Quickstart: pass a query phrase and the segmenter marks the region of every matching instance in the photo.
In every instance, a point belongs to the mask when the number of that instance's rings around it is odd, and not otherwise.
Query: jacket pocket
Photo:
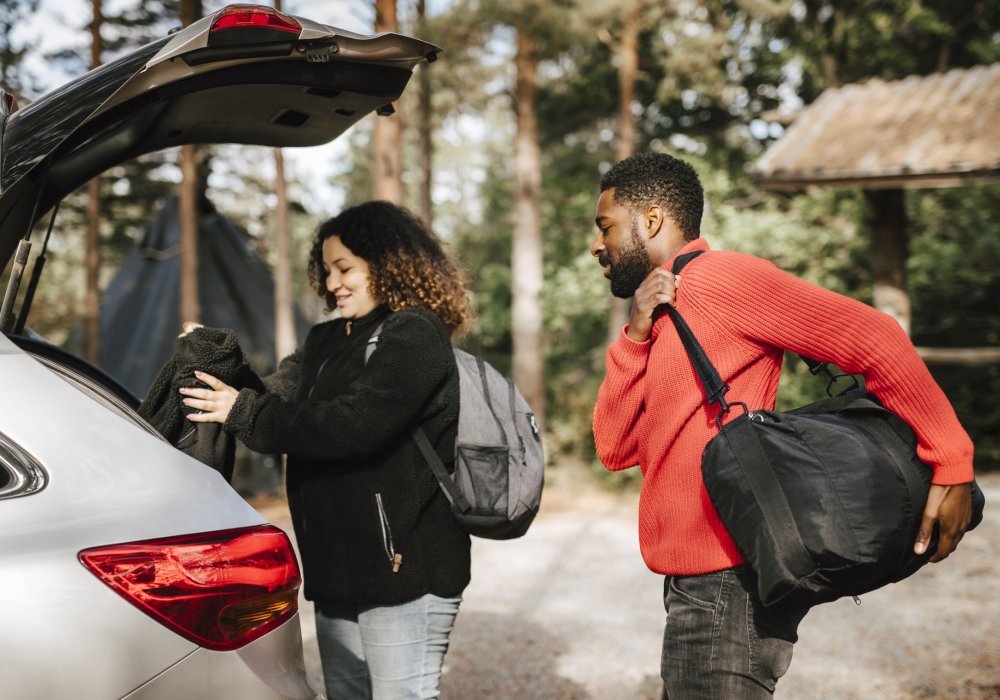
[[[384,550],[392,568],[392,573],[398,573],[402,563],[403,557],[401,553],[396,551],[394,546],[390,524],[384,506],[381,493],[376,491],[375,498]]]

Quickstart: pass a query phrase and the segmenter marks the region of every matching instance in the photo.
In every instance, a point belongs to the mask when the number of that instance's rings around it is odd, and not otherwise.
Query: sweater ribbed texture
[[[864,304],[800,280],[761,258],[717,250],[694,259],[683,270],[675,304],[730,389],[726,400],[745,402],[750,410],[774,408],[784,349],[834,364],[849,374],[863,374],[867,389],[914,428],[918,441],[917,453],[933,470],[936,485],[971,482],[973,447],[949,403],[899,324],[892,318]],[[599,392],[594,415],[594,431],[598,457],[612,472],[639,465],[644,476],[639,505],[639,537],[642,554],[650,570],[669,575],[695,575],[738,565],[744,562],[713,508],[701,479],[701,454],[707,442],[719,433],[715,422],[718,406],[707,407],[701,385],[669,317],[665,314],[656,321],[649,341],[636,344],[624,332],[608,349],[605,378]],[[676,255],[710,248],[703,238],[685,245]]]

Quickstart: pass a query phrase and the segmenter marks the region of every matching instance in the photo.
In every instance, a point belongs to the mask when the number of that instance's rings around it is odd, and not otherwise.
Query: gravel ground
[[[662,578],[646,570],[637,549],[635,496],[613,496],[594,490],[556,485],[547,489],[542,511],[525,538],[504,542],[474,539],[472,583],[467,588],[446,661],[442,687],[443,700],[513,699],[524,700],[652,700],[660,698],[659,658],[663,621]],[[942,564],[928,566],[908,580],[863,596],[860,607],[849,598],[817,607],[802,621],[791,669],[778,685],[776,697],[786,700],[974,700],[1000,697],[1000,509],[1000,473],[979,477],[989,503],[983,524],[964,538],[958,551]],[[311,604],[302,600],[302,624],[307,667],[313,680],[321,687]],[[283,505],[273,503],[258,507],[273,522],[291,532]]]

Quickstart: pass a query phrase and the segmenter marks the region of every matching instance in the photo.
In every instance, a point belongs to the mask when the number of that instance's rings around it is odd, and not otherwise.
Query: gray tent
[[[142,240],[129,254],[102,296],[101,317],[101,367],[139,397],[144,396],[157,372],[172,354],[176,337],[180,330],[179,303],[180,269],[178,204],[176,198],[169,198]],[[202,323],[208,326],[229,328],[235,331],[252,366],[259,372],[267,372],[275,366],[274,283],[269,270],[250,247],[248,234],[219,213],[212,211],[200,216],[198,234],[198,278]],[[300,341],[304,340],[309,325],[296,309],[296,329]]]
[[[101,317],[101,367],[140,398],[146,393],[158,371],[171,356],[180,327],[180,237],[177,199],[168,199],[141,241],[129,254],[102,296]],[[219,213],[211,210],[200,215],[198,233],[198,278],[202,323],[209,326],[234,329],[253,368],[259,373],[268,373],[275,365],[274,283],[269,270],[252,250],[247,233]],[[280,487],[280,460],[274,455],[256,455],[239,449],[233,485],[244,494],[277,493]],[[310,325],[296,308],[295,321],[298,340],[303,341]]]

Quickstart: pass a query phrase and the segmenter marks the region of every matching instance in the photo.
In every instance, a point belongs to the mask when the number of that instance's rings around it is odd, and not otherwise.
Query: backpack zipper
[[[383,504],[381,493],[376,492],[375,498],[379,516],[382,533],[383,544],[385,552],[392,566],[393,573],[398,573],[402,563],[403,558],[402,553],[395,552],[390,525]]]

